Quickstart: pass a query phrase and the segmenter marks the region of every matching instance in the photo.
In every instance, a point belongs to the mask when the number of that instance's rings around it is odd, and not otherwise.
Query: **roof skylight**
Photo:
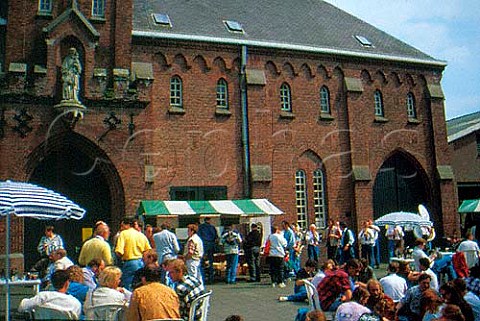
[[[373,47],[373,46],[372,42],[368,40],[365,36],[357,35],[355,35],[356,40],[359,41],[362,46],[367,47]]]
[[[228,30],[229,31],[231,32],[244,33],[244,30],[242,26],[239,22],[232,20],[224,20],[224,23]]]
[[[155,23],[164,26],[171,26],[171,21],[168,15],[169,14],[161,13],[154,13],[153,16]]]

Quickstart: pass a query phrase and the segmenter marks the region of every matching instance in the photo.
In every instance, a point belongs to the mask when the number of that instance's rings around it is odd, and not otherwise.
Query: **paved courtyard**
[[[246,321],[258,321],[262,320],[283,321],[294,321],[298,307],[307,307],[308,303],[284,302],[280,302],[277,300],[279,296],[287,295],[293,292],[293,282],[289,282],[285,288],[271,288],[270,279],[264,276],[261,283],[248,283],[242,280],[233,285],[229,285],[222,283],[216,283],[213,285],[208,285],[206,289],[212,289],[213,293],[210,306],[209,321],[223,321],[228,316],[232,314],[238,314],[243,316]]]

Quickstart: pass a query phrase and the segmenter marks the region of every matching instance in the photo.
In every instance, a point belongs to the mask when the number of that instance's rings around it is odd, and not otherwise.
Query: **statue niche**
[[[75,119],[83,117],[83,110],[87,108],[79,101],[80,85],[80,79],[82,71],[82,67],[77,49],[73,47],[69,49],[68,54],[63,60],[61,70],[62,78],[61,76],[62,86],[62,98],[59,104],[55,105],[56,109],[60,110],[62,114],[67,115],[72,113]]]
[[[70,48],[69,53],[64,59],[62,65],[62,79],[63,85],[62,96],[62,100],[70,101],[71,100],[79,102],[80,78],[82,68],[77,50],[74,48]]]

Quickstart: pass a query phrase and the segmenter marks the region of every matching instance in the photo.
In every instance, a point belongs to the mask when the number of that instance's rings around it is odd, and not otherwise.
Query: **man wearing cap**
[[[202,275],[204,280],[208,283],[213,283],[214,277],[214,271],[213,264],[214,260],[215,246],[219,239],[218,233],[216,228],[211,223],[211,217],[206,217],[203,223],[198,226],[198,231],[197,233],[203,243],[204,257],[202,260]],[[209,261],[208,268],[208,278],[205,270],[205,258]]]
[[[125,229],[121,231],[116,242],[115,253],[122,261],[122,285],[129,290],[132,290],[132,283],[135,272],[139,269],[143,267],[142,256],[144,251],[151,249],[149,242],[145,235],[134,228],[132,219],[128,220],[123,220],[122,224],[124,225]]]
[[[247,234],[244,245],[245,255],[247,262],[249,270],[249,274],[250,278],[247,282],[260,282],[261,278],[260,261],[260,249],[262,242],[262,235],[258,228],[257,224],[253,223],[251,226],[251,231]]]

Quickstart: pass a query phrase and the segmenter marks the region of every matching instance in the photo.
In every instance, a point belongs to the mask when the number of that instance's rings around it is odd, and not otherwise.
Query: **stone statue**
[[[79,102],[80,78],[82,67],[80,63],[79,57],[78,53],[76,49],[72,47],[69,51],[62,64],[62,77],[63,85],[62,100],[67,101],[74,101]]]

